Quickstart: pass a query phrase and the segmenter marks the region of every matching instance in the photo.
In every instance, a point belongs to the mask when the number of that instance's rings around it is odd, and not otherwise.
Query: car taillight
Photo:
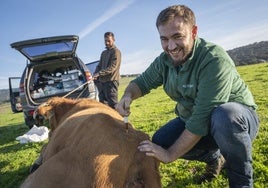
[[[29,115],[33,116],[34,112],[34,110],[30,110],[29,112],[28,110]]]
[[[24,93],[24,83],[20,83],[20,87],[18,88],[20,88],[20,92],[23,93]]]
[[[92,80],[92,76],[90,72],[89,71],[85,71],[86,79],[88,81]]]

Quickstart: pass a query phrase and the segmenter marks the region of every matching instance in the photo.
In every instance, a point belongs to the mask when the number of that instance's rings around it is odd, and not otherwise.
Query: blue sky
[[[103,34],[107,31],[111,31],[115,33],[117,47],[121,50],[122,54],[121,74],[140,73],[146,69],[146,68],[162,50],[160,43],[158,32],[155,26],[155,21],[159,12],[170,5],[179,4],[184,4],[190,7],[195,13],[197,21],[198,31],[198,36],[212,42],[220,45],[227,50],[256,42],[268,40],[268,15],[267,13],[268,1],[262,0],[227,0],[223,1],[207,0],[200,1],[192,0],[98,0],[45,0],[41,1],[33,0],[0,0],[0,7],[1,40],[0,51],[0,89],[8,87],[7,82],[7,78],[13,76],[21,76],[23,70],[26,64],[25,57],[10,47],[10,43],[35,38],[53,36],[74,34],[80,37],[79,43],[77,49],[78,56],[86,63],[93,61],[98,60],[104,47]]]

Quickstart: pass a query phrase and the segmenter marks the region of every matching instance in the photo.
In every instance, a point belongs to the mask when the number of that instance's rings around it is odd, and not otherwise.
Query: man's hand
[[[148,140],[145,140],[140,143],[138,147],[138,150],[142,152],[146,152],[144,153],[148,156],[156,157],[155,158],[164,163],[167,163],[172,162],[170,158],[169,152],[170,151],[166,150],[160,146],[157,145]]]
[[[129,116],[130,112],[130,105],[132,101],[131,97],[129,96],[123,96],[122,98],[116,106],[115,108],[119,113],[121,115],[125,117]]]
[[[139,88],[135,83],[130,82],[125,91],[123,96],[119,102],[116,106],[115,108],[119,113],[121,115],[124,117],[126,117],[130,115],[130,105],[132,101],[142,96],[141,90]]]
[[[201,136],[196,135],[185,129],[181,135],[175,142],[174,144],[170,146],[167,150],[158,145],[155,144],[148,140],[142,141],[139,145],[138,147],[139,151],[144,152],[147,156],[151,156],[156,158],[164,163],[169,163],[174,161],[182,156],[195,146],[201,138]]]

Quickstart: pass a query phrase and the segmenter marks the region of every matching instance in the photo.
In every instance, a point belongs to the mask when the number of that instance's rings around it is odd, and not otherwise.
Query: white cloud
[[[105,12],[104,13],[104,14],[93,22],[89,24],[86,28],[82,30],[79,34],[80,40],[89,34],[98,27],[105,22],[122,11],[124,10],[132,4],[135,0],[123,1],[125,0],[118,0],[112,7]]]
[[[159,56],[162,51],[160,50],[151,50],[153,51],[145,50],[140,50],[142,51],[137,51],[131,54],[125,54],[123,57],[120,70],[121,74],[133,74],[142,73],[153,61],[157,56]]]
[[[260,25],[254,25],[250,27],[244,28],[242,28],[238,31],[230,35],[222,37],[217,36],[217,39],[215,39],[212,41],[220,45],[226,49],[227,50],[232,49],[238,47],[244,46],[252,43],[257,42],[268,40],[268,34],[267,36],[268,30],[268,25],[262,24],[258,24]]]

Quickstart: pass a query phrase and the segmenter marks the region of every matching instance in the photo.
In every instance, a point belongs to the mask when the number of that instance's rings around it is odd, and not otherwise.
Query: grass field
[[[32,163],[39,153],[41,148],[44,143],[33,143],[21,145],[14,139],[18,136],[23,134],[29,130],[24,124],[22,113],[13,114],[10,109],[10,104],[4,104],[0,106],[0,188],[11,188],[18,187],[28,174],[29,168]],[[268,187],[268,72],[268,63],[237,67],[239,72],[249,86],[255,98],[258,108],[259,117],[261,121],[259,134],[253,144],[254,148],[253,152],[254,164],[254,187],[259,188]],[[164,93],[161,87],[154,90],[148,95],[133,102],[131,108],[130,122],[137,128],[152,136],[155,131],[170,119],[175,117],[174,112],[174,107],[175,103],[168,98]],[[228,184],[225,171],[215,180],[210,183],[206,183],[199,185],[193,183],[193,176],[197,174],[201,174],[205,164],[196,162],[179,159],[172,163],[168,164],[161,164],[160,169],[163,187],[178,188],[188,187],[186,188],[213,187],[218,188],[227,186]],[[123,78],[119,90],[120,98],[127,84],[132,78]]]

